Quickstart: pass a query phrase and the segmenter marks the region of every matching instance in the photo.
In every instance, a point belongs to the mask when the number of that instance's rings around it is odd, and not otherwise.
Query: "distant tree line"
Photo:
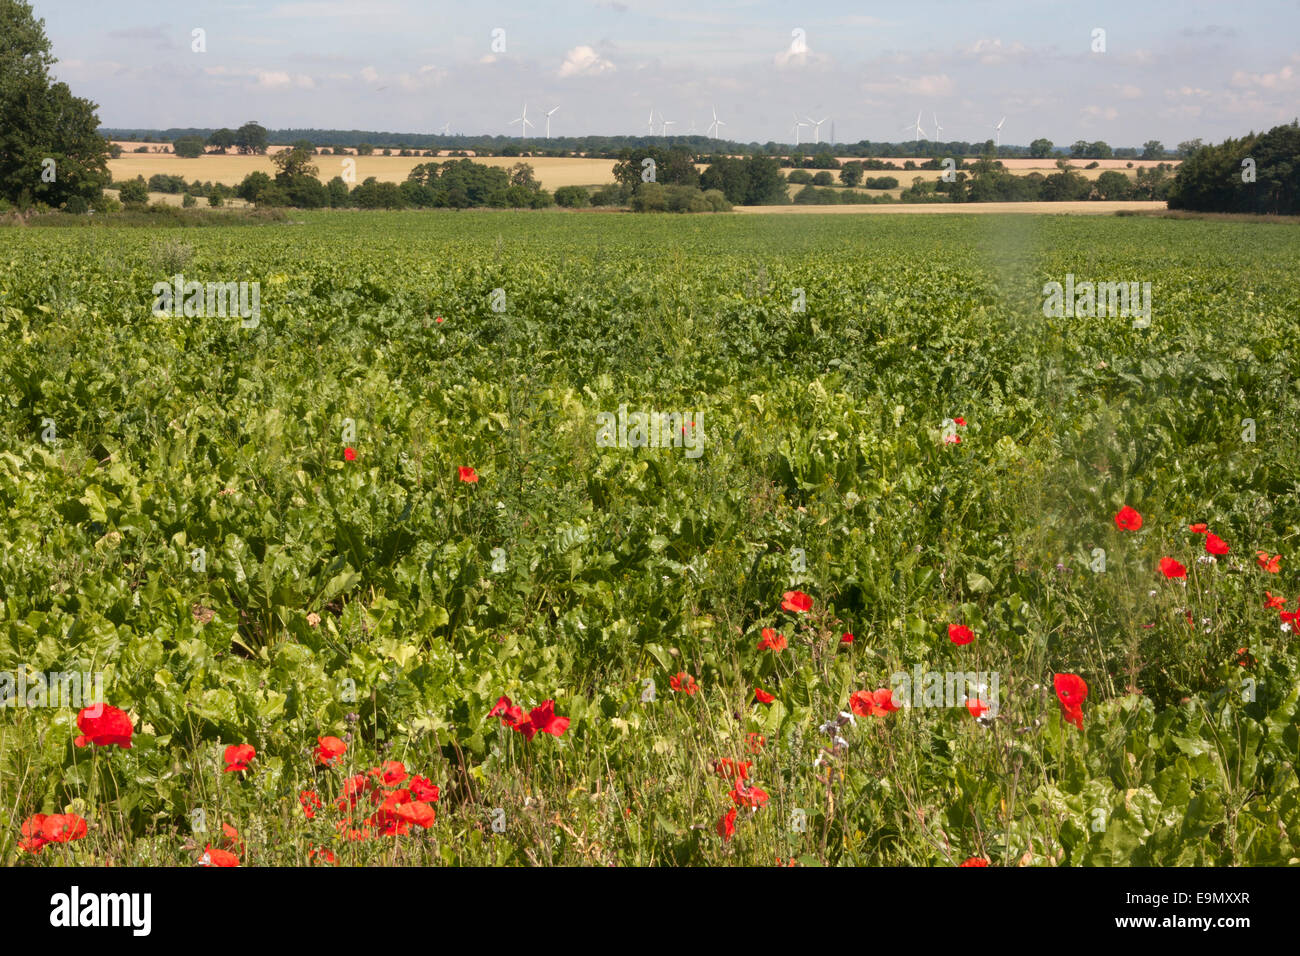
[[[215,151],[265,152],[268,145],[287,146],[306,141],[325,151],[356,150],[363,155],[377,151],[413,155],[421,151],[455,150],[464,153],[510,157],[582,155],[595,158],[617,159],[624,150],[656,148],[685,150],[696,156],[822,156],[926,158],[936,155],[976,156],[991,152],[999,158],[1047,158],[1066,153],[1073,158],[1100,159],[1110,158],[1156,160],[1174,158],[1158,141],[1150,140],[1141,147],[1113,147],[1103,142],[1078,141],[1067,149],[1040,137],[1027,146],[995,145],[992,139],[981,142],[923,140],[903,142],[861,140],[855,143],[793,145],[774,141],[745,143],[717,140],[699,134],[668,136],[587,136],[520,139],[516,136],[419,134],[352,130],[291,129],[267,130],[252,122],[237,130],[199,128],[158,130],[113,128],[101,131],[112,139],[175,143],[178,139],[199,139]],[[1181,143],[1177,155],[1188,155]],[[249,126],[261,131],[262,139]]]

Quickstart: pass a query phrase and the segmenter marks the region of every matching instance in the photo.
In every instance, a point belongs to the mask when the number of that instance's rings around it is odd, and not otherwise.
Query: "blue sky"
[[[1169,146],[1196,136],[1211,142],[1289,121],[1300,113],[1300,0],[1251,0],[1247,2],[1004,2],[782,3],[741,0],[571,0],[444,2],[432,0],[197,0],[34,0],[59,59],[54,73],[96,104],[106,127],[236,126],[252,118],[269,127],[353,128],[416,132],[509,133],[526,102],[533,137],[545,133],[543,111],[558,107],[550,122],[553,135],[643,133],[651,111],[675,133],[706,131],[716,105],[724,136],[744,141],[792,141],[795,116],[828,118],[819,135],[839,141],[902,140],[920,110],[926,137],[948,139],[983,141],[1004,115],[1003,143],[1022,144],[1042,135],[1061,145],[1082,139],[1136,146],[1154,137]],[[206,52],[192,50],[192,30],[205,30]],[[1105,52],[1092,51],[1096,28],[1105,30]],[[505,50],[491,49],[496,29],[504,30]]]

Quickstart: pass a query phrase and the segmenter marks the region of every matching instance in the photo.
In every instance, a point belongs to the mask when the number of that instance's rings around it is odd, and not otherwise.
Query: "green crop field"
[[[1300,593],[1299,398],[1291,371],[1300,334],[1300,232],[1293,225],[1054,216],[664,216],[490,212],[299,214],[282,224],[146,229],[113,226],[0,228],[0,694],[0,864],[191,865],[219,846],[243,863],[922,865],[1300,864],[1299,653],[1291,622]],[[1150,318],[1044,314],[1045,285],[1084,282],[1150,283]],[[155,308],[174,278],[250,285],[256,310]],[[112,729],[55,697],[57,674],[99,675],[105,704],[126,713]],[[69,843],[24,830],[33,814],[84,816],[88,835]]]

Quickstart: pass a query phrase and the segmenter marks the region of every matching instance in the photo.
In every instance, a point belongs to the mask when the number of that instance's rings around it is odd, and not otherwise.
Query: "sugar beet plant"
[[[0,230],[0,692],[0,861],[135,864],[433,863],[1074,865],[1296,863],[1300,823],[1297,771],[1297,399],[1287,360],[1297,333],[1296,230],[1227,223],[1011,217],[775,217],[769,220],[435,213],[314,216],[276,225],[150,231],[109,227]],[[1113,308],[1045,308],[1046,286],[1148,282],[1152,307],[1145,321]]]

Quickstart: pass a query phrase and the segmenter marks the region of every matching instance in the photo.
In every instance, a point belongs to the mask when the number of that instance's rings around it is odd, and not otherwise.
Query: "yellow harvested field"
[[[146,180],[156,174],[183,176],[188,183],[197,180],[235,186],[249,173],[260,171],[274,176],[276,169],[269,156],[254,156],[209,154],[195,159],[180,158],[173,154],[155,153],[136,154],[128,151],[137,144],[123,143],[125,150],[120,158],[109,161],[108,167],[115,181],[143,176]],[[568,185],[594,186],[612,182],[615,160],[545,157],[514,158],[510,157],[480,157],[475,162],[507,168],[519,162],[529,163],[543,188],[551,190]],[[403,182],[415,165],[436,160],[432,158],[372,155],[345,157],[355,162],[356,183],[372,176],[383,182]],[[320,155],[312,158],[323,182],[343,173],[343,156]]]
[[[1076,202],[999,202],[977,203],[932,203],[826,206],[822,205],[736,206],[734,211],[744,214],[823,214],[840,215],[863,214],[990,214],[994,213],[1103,215],[1122,210],[1163,211],[1168,207],[1164,201],[1080,201]]]

